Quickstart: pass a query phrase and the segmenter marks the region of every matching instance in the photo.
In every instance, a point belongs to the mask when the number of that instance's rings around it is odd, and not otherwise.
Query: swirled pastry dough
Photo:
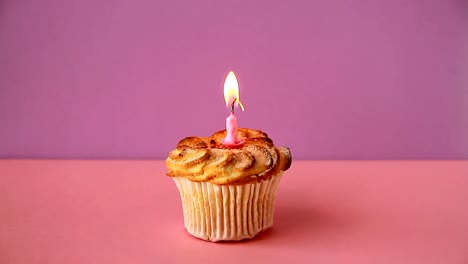
[[[267,134],[259,130],[244,128],[239,128],[237,132],[239,138],[246,142],[237,148],[231,149],[225,147],[222,142],[226,135],[226,131],[222,130],[215,133],[209,137],[188,137],[181,140],[177,145],[176,149],[170,152],[166,160],[166,164],[169,170],[167,175],[173,177],[184,177],[192,181],[201,182],[208,182],[219,185],[234,184],[243,184],[271,178],[283,171],[289,169],[292,160],[289,148],[285,147],[275,147],[272,141]]]

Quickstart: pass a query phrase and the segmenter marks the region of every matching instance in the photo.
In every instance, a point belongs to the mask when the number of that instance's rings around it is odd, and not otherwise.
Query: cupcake
[[[292,159],[289,148],[285,147],[275,147],[272,140],[262,131],[240,127],[237,131],[237,136],[243,143],[235,148],[228,148],[223,144],[223,140],[226,136],[226,130],[219,131],[208,137],[188,137],[181,140],[177,145],[176,149],[170,152],[166,162],[168,169],[167,175],[172,177],[180,193],[182,203],[185,227],[190,234],[201,239],[211,241],[233,241],[252,238],[264,230],[272,226],[276,192],[283,173],[290,167]]]

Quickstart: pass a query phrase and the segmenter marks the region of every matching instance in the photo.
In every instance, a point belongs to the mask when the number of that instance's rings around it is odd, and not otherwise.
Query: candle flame
[[[244,107],[239,98],[239,91],[238,82],[234,72],[230,71],[225,80],[224,87],[224,96],[227,107],[233,104],[233,102],[236,106],[240,106],[241,110],[244,111]]]

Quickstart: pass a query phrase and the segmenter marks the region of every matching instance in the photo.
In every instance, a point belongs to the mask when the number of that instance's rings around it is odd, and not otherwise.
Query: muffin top
[[[237,131],[237,137],[245,142],[236,148],[227,148],[222,142],[226,135],[226,130],[222,130],[215,133],[209,137],[188,137],[181,140],[177,145],[176,149],[170,152],[166,160],[166,164],[169,170],[167,175],[173,177],[184,177],[192,181],[199,182],[209,182],[215,184],[222,185],[231,184],[229,185],[244,184],[269,179],[280,172],[289,169],[292,160],[289,148],[285,147],[275,147],[272,140],[263,131],[246,128],[239,128]]]

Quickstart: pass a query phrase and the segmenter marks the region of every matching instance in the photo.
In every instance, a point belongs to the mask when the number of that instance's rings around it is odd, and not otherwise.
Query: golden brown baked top
[[[229,149],[224,146],[222,142],[226,135],[226,130],[222,130],[215,133],[209,137],[188,137],[181,140],[178,144],[175,150],[171,151],[165,162],[169,170],[167,175],[172,177],[181,176],[193,181],[200,182],[208,182],[219,185],[230,184],[243,184],[271,178],[280,172],[289,169],[292,160],[289,148],[285,147],[275,147],[272,141],[265,132],[257,130],[245,128],[239,128],[237,132],[239,138],[246,142],[237,148]]]

